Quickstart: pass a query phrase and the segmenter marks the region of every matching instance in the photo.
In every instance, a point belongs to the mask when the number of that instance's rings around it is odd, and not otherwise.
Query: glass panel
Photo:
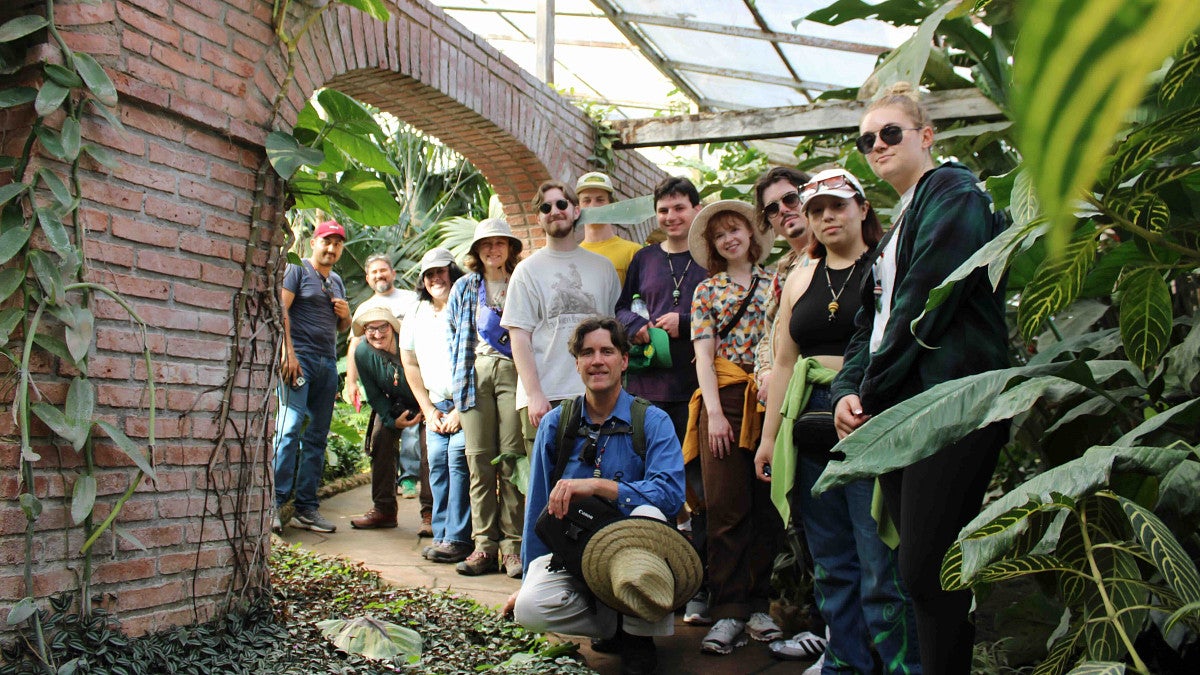
[[[619,0],[611,3],[626,12],[637,14],[644,14],[709,23],[750,28],[757,28],[754,18],[741,0],[691,0],[687,2],[676,0]]]

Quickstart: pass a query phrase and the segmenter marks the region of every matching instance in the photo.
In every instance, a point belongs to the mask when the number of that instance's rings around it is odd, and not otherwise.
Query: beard
[[[545,224],[543,228],[547,236],[553,238],[564,238],[570,236],[574,230],[574,225],[571,221],[565,219],[554,220]]]
[[[376,293],[382,294],[386,293],[391,290],[393,286],[391,282],[381,280],[374,284],[373,288]]]

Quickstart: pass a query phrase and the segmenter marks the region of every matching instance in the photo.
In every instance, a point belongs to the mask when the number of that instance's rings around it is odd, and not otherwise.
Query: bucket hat
[[[379,321],[387,321],[397,336],[399,335],[401,326],[400,322],[392,313],[390,309],[381,305],[370,307],[352,319],[352,329],[354,337],[362,337],[365,331],[365,327],[370,324]]]
[[[648,331],[650,340],[649,344],[631,344],[629,355],[629,370],[638,371],[649,368],[672,368],[672,363],[670,350],[669,335],[664,329],[649,326]]]
[[[520,253],[523,249],[523,242],[513,234],[510,226],[505,220],[498,218],[490,218],[480,221],[476,226],[473,237],[469,245],[468,250],[474,253],[476,244],[481,240],[492,237],[507,237],[510,241],[510,247],[515,247],[515,252]]]
[[[709,268],[708,247],[704,239],[709,220],[720,212],[732,211],[741,215],[746,219],[752,235],[759,243],[761,252],[759,258],[753,262],[761,263],[769,256],[775,236],[774,231],[768,228],[764,231],[757,226],[754,206],[739,200],[720,200],[707,205],[697,214],[689,230],[688,241],[690,252],[697,264],[706,269]]]
[[[684,604],[696,593],[702,583],[703,569],[700,559],[694,548],[673,526],[654,518],[635,516],[613,522],[591,536],[583,553],[581,565],[585,581],[597,598],[620,613],[639,617],[648,621],[657,621]]]

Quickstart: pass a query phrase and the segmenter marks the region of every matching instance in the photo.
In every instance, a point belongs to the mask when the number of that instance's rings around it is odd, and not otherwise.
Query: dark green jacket
[[[978,186],[976,177],[963,164],[948,162],[926,173],[919,181],[898,233],[897,272],[892,301],[892,309],[879,351],[871,355],[869,344],[875,313],[874,280],[871,273],[864,275],[862,306],[856,316],[856,333],[847,347],[844,366],[832,385],[833,404],[850,393],[859,395],[867,414],[875,414],[940,383],[1008,365],[1003,282],[998,290],[992,290],[984,267],[958,283],[944,303],[921,319],[914,334],[911,323],[923,310],[930,292],[981,247],[1004,230],[1004,216],[993,213],[992,198]]]
[[[419,406],[407,382],[399,354],[391,355],[373,348],[364,338],[356,347],[354,356],[359,378],[366,392],[368,403],[376,415],[380,423],[389,428],[394,428],[397,413],[405,409],[419,411]]]

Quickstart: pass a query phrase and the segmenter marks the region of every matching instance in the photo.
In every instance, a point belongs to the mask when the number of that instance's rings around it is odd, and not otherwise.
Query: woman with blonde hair
[[[992,202],[968,167],[952,161],[936,166],[930,152],[935,138],[931,118],[909,83],[897,83],[870,105],[862,120],[857,145],[876,174],[901,195],[901,213],[872,258],[871,279],[865,284],[856,332],[846,350],[844,364],[831,388],[835,425],[840,436],[847,436],[873,416],[940,383],[1008,365],[1003,289],[993,289],[982,268],[958,283],[940,306],[922,316],[929,293],[1004,228],[1003,217],[993,213]],[[923,460],[879,477],[886,508],[899,533],[899,568],[915,608],[923,673],[927,675],[969,672],[975,631],[969,619],[970,591],[942,591],[939,579],[942,559],[960,531],[978,512],[1002,445],[1007,439],[1007,425],[999,423],[975,431]]]

